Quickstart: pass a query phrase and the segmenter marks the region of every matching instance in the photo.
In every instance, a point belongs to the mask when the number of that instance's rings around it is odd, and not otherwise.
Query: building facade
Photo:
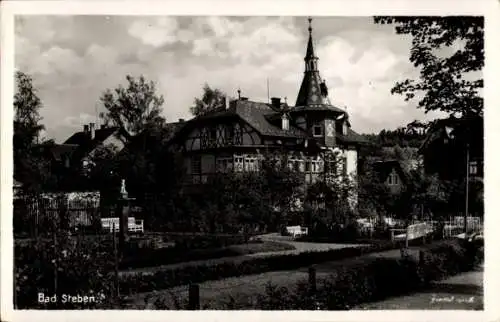
[[[357,173],[358,147],[366,142],[363,137],[352,130],[347,111],[333,106],[328,97],[328,89],[325,82],[320,76],[317,57],[314,52],[312,29],[309,20],[309,37],[306,50],[304,75],[294,106],[290,106],[279,98],[272,98],[270,102],[256,102],[241,96],[239,91],[238,99],[228,102],[220,110],[201,115],[184,122],[171,141],[172,148],[182,153],[184,157],[188,183],[196,184],[206,182],[211,175],[221,172],[236,171],[258,171],[261,162],[267,153],[286,154],[287,166],[303,174],[306,184],[311,184],[317,181],[350,176],[356,179]]]

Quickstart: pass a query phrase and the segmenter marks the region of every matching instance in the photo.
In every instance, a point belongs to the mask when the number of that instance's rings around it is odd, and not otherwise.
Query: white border
[[[499,2],[494,0],[418,0],[285,0],[168,0],[155,2],[135,1],[1,1],[1,102],[0,119],[1,157],[0,161],[1,231],[1,319],[5,321],[32,320],[76,321],[110,319],[125,321],[145,320],[150,321],[164,320],[183,321],[201,320],[205,321],[238,320],[247,321],[284,319],[290,321],[438,321],[499,321],[498,297],[500,264],[499,239],[500,215],[494,212],[500,208],[498,194],[500,183],[499,171],[495,165],[500,164],[500,155],[495,149],[500,141],[499,126],[500,93],[495,83],[500,71],[498,67],[499,47]],[[112,15],[255,15],[278,16],[283,15],[306,16],[362,16],[385,15],[485,15],[486,67],[484,71],[485,87],[485,174],[485,211],[486,260],[485,279],[485,312],[459,311],[375,311],[323,312],[296,311],[292,312],[232,311],[199,311],[195,312],[167,311],[13,311],[12,294],[12,203],[12,135],[13,97],[14,45],[13,18],[14,14],[55,14],[62,15],[73,14]]]

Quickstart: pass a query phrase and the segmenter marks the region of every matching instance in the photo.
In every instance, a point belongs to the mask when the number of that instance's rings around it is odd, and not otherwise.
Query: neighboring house
[[[94,123],[89,124],[84,126],[82,131],[75,133],[62,144],[55,147],[56,150],[66,147],[68,150],[72,150],[70,159],[71,167],[76,167],[83,170],[88,168],[96,150],[100,147],[113,145],[117,153],[123,149],[130,136],[124,129],[117,127],[112,127],[102,126],[97,130]]]
[[[379,177],[380,182],[383,182],[393,193],[401,191],[404,187],[406,183],[407,177],[400,163],[396,160],[390,160],[386,161],[377,161],[372,164],[373,169]]]
[[[283,151],[288,155],[288,166],[304,174],[305,180],[307,184],[339,175],[357,175],[358,147],[367,142],[363,137],[352,130],[347,111],[333,106],[328,97],[328,89],[318,70],[318,59],[314,52],[312,34],[312,29],[309,25],[309,38],[306,51],[304,75],[294,107],[290,106],[279,98],[272,98],[270,103],[252,101],[239,95],[238,99],[226,103],[225,109],[206,114],[183,122],[183,126],[179,129],[170,142],[172,148],[183,153],[189,182],[195,184],[207,181],[208,177],[218,172],[237,171],[258,171],[260,162],[266,152]]]
[[[438,174],[441,179],[448,180],[452,180],[464,178],[468,169],[470,177],[482,178],[484,175],[483,169],[484,159],[484,132],[483,117],[458,118],[450,117],[450,118],[438,120],[431,126],[427,133],[427,136],[419,151],[423,157],[425,172],[429,174]],[[467,166],[467,153],[469,158],[469,163]]]

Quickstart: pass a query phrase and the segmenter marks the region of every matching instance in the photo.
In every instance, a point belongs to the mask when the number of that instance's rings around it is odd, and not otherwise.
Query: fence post
[[[190,284],[189,287],[189,293],[188,310],[200,310],[200,306],[199,285],[197,284]]]
[[[315,292],[316,290],[316,269],[313,267],[309,267],[308,273],[309,277],[309,287],[311,292]]]

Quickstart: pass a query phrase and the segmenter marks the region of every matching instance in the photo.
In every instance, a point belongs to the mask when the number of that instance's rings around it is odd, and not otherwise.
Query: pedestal
[[[122,254],[130,239],[128,232],[128,224],[130,211],[131,207],[130,203],[135,198],[120,198],[119,201],[119,207],[118,212],[119,210],[120,219],[119,226],[120,224],[119,235],[119,249]]]

